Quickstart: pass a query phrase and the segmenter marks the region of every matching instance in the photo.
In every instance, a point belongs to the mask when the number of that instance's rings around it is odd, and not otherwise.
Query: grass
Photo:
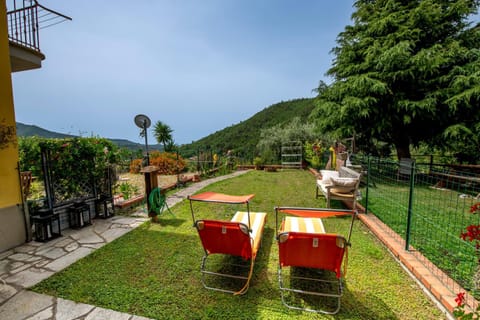
[[[233,194],[257,194],[250,206],[253,211],[264,211],[268,213],[268,219],[249,291],[244,296],[236,296],[204,289],[200,281],[200,264],[203,251],[198,236],[193,228],[189,204],[185,201],[172,208],[175,217],[168,215],[160,216],[160,224],[146,223],[37,285],[31,290],[80,302],[157,319],[208,319],[212,318],[251,319],[434,319],[444,318],[442,314],[424,294],[362,223],[356,221],[352,237],[352,246],[349,252],[348,269],[341,311],[335,316],[326,316],[286,309],[281,303],[277,277],[278,249],[274,238],[275,222],[273,207],[278,205],[289,206],[321,207],[325,205],[324,200],[314,198],[314,180],[308,172],[291,170],[274,173],[254,171],[238,177],[209,185],[205,190]],[[212,216],[230,218],[234,211],[243,207],[195,203],[196,213],[207,218]],[[349,219],[333,218],[325,222],[327,231],[344,233],[348,230]]]
[[[478,270],[478,257],[474,244],[461,240],[460,235],[466,228],[470,224],[480,224],[479,216],[469,213],[470,206],[476,201],[471,198],[459,198],[459,192],[455,190],[431,188],[432,183],[417,183],[415,186],[412,205],[412,220],[410,235],[410,244],[438,267],[448,274],[478,298],[480,293],[475,292],[475,281]],[[368,210],[372,212],[405,239],[406,238],[408,203],[409,185],[405,184],[382,182],[377,181],[375,188],[369,188],[369,197]]]

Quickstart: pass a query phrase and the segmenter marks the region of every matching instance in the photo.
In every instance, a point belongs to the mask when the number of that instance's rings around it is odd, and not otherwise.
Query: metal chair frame
[[[344,261],[344,257],[347,253],[347,249],[350,244],[350,240],[354,222],[357,212],[349,210],[323,209],[315,208],[288,207],[275,207],[276,229],[276,238],[279,244],[279,254],[280,256],[278,268],[278,278],[281,295],[282,303],[290,309],[326,314],[334,314],[338,313],[341,307],[341,298],[343,295],[344,287],[343,283],[345,274],[341,269],[342,263],[345,269]],[[301,239],[311,239],[319,242],[328,238],[331,242],[334,238],[337,246],[342,249],[339,269],[336,271],[315,266],[316,262],[299,262],[299,265],[287,264],[289,265],[282,265],[282,248],[282,242],[295,241],[293,237],[290,241],[290,236],[297,236]],[[299,232],[290,231],[278,232],[279,213],[289,214],[307,218],[324,218],[332,216],[347,215],[352,215],[352,219],[347,238],[334,234]],[[329,291],[320,291],[306,290],[285,285],[285,277],[282,270],[288,267],[291,272],[293,267],[302,267],[314,270],[324,270],[336,273],[336,280],[327,280],[320,278],[296,276],[290,275],[290,282],[295,279],[298,279],[315,283],[330,284],[336,286],[335,290]],[[314,308],[304,307],[287,302],[286,295],[287,292],[312,296],[332,298],[336,299],[336,307],[331,310],[327,310],[323,308]],[[317,265],[323,265],[320,261]],[[316,253],[321,254],[322,252]]]
[[[252,251],[253,250],[251,246],[248,247],[250,254],[248,258],[249,262],[245,264],[238,264],[232,263],[227,265],[232,266],[239,267],[243,269],[247,269],[244,275],[229,273],[214,271],[208,269],[207,265],[207,261],[210,256],[214,254],[220,254],[226,256],[233,256],[231,254],[218,252],[213,252],[211,253],[205,248],[209,246],[205,244],[204,249],[204,256],[202,257],[201,270],[202,277],[201,278],[202,285],[207,289],[228,293],[237,294],[245,294],[248,289],[249,285],[249,276],[250,278],[249,270],[253,268],[255,258]],[[225,287],[217,287],[207,284],[207,276],[216,276],[226,278],[244,280],[239,289],[235,290],[226,289]],[[248,231],[248,226],[244,224],[240,223],[236,223],[242,232]],[[206,221],[204,220],[198,220],[195,222],[195,226],[199,232],[202,227],[199,226]],[[250,242],[249,233],[246,233],[247,239],[245,239],[249,244]],[[219,221],[211,221],[215,223]],[[235,253],[234,256],[238,256]],[[235,223],[231,223],[232,225]]]
[[[261,244],[261,237],[265,223],[266,213],[250,212],[249,201],[255,195],[237,196],[226,195],[212,192],[206,192],[201,194],[187,197],[189,198],[193,223],[199,234],[205,254],[202,259],[201,268],[201,281],[203,286],[207,289],[238,295],[242,295],[246,293],[249,287],[252,275],[257,252]],[[229,204],[242,204],[246,205],[247,212],[239,212],[233,217],[231,221],[218,220],[196,219],[193,207],[193,201]],[[237,274],[222,272],[208,268],[207,263],[208,259],[212,254],[240,257],[244,260],[249,262],[244,265],[236,264],[229,265],[248,269],[247,274]],[[207,283],[207,276],[216,276],[226,278],[244,280],[242,286],[239,290],[233,290],[229,288],[217,286],[213,286]]]

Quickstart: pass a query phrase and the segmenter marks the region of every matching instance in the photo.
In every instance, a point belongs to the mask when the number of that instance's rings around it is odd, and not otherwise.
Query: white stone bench
[[[340,167],[339,171],[329,170],[321,170],[316,182],[316,199],[321,193],[326,199],[327,208],[330,208],[330,201],[333,200],[351,201],[354,209],[356,205],[356,198],[361,178],[361,174],[356,171],[346,167]]]

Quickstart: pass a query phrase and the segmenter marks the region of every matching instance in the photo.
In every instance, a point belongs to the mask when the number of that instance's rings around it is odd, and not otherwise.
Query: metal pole
[[[365,214],[368,214],[368,209],[369,191],[370,180],[371,164],[371,159],[370,154],[367,159],[367,182],[365,200]]]
[[[410,183],[409,197],[408,210],[407,220],[406,237],[406,241],[405,250],[409,250],[410,241],[411,225],[412,213],[413,197],[414,187],[415,175],[414,177],[415,171],[415,162],[412,162],[411,166]]]
[[[50,171],[49,158],[47,155],[48,151],[49,152],[46,148],[42,147],[41,150],[42,169],[44,177],[44,184],[45,192],[47,200],[48,207],[50,210],[53,209],[53,199],[54,195],[52,192]]]
[[[26,198],[23,187],[23,182],[21,176],[20,162],[17,162],[17,168],[18,176],[20,183],[20,189],[22,201],[22,209],[24,216],[24,223],[26,234],[26,241],[28,242],[32,241],[32,230],[31,225],[30,216],[27,199]]]
[[[193,208],[193,204],[191,199],[189,199],[190,204],[191,214],[193,222],[193,226],[195,227],[195,224],[196,222]]]
[[[150,165],[149,156],[148,142],[147,137],[148,136],[147,131],[147,120],[144,120],[143,127],[144,127],[145,143],[146,149],[147,165],[148,166]]]
[[[183,185],[183,184],[180,180],[179,162],[179,157],[178,148],[176,150],[176,166],[177,182],[177,187],[179,187]]]
[[[200,151],[198,147],[197,152],[197,173],[200,174]]]
[[[430,156],[429,170],[429,174],[431,174],[433,167],[433,157],[434,157],[432,153]]]

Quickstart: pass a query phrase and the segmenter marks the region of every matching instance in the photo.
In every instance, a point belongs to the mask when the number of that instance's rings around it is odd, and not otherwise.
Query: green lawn
[[[465,231],[466,227],[471,224],[476,225],[480,223],[480,216],[471,214],[469,209],[477,200],[470,198],[459,198],[460,191],[456,190],[431,188],[432,184],[416,182],[412,204],[412,213],[410,233],[410,245],[419,251],[433,263],[468,290],[478,298],[480,294],[476,288],[475,280],[478,272],[478,256],[475,244],[461,239],[460,234]],[[409,184],[387,183],[378,179],[375,187],[369,187],[369,197],[368,210],[373,213],[397,233],[406,239],[409,188]],[[365,207],[365,198],[362,203]]]
[[[309,172],[292,170],[273,173],[253,171],[239,177],[212,184],[203,190],[234,194],[257,194],[251,204],[251,210],[269,212],[268,220],[249,291],[241,297],[204,289],[200,281],[200,266],[203,250],[196,231],[192,226],[189,203],[185,201],[172,208],[175,218],[168,213],[161,217],[159,224],[147,223],[100,249],[61,272],[35,286],[33,290],[67,299],[157,319],[334,319],[444,319],[442,314],[405,273],[386,250],[360,221],[356,221],[352,237],[352,246],[349,253],[345,290],[340,311],[335,317],[288,310],[282,305],[277,280],[278,249],[275,240],[275,228],[274,205],[320,207],[325,205],[324,199],[315,199],[314,180]],[[194,203],[202,217],[218,216],[227,219],[233,215],[234,211],[244,207]],[[349,219],[333,218],[324,223],[328,232],[347,232]]]

